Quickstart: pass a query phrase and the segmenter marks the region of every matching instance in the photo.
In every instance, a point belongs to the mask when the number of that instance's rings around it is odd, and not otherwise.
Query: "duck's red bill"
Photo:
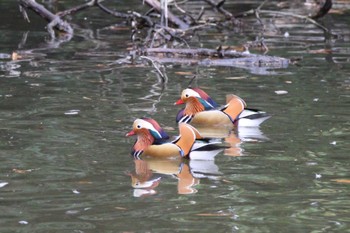
[[[124,136],[128,136],[127,137],[135,135],[135,132],[133,130],[129,132]]]
[[[184,104],[184,101],[181,99],[180,99],[176,101],[175,104],[176,105]]]

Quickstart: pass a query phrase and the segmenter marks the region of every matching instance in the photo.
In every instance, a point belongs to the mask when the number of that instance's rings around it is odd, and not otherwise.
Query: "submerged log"
[[[146,48],[142,53],[142,55],[147,56],[159,57],[161,59],[168,58],[177,58],[182,57],[196,59],[202,59],[204,58],[211,59],[211,63],[219,63],[216,61],[220,58],[221,59],[235,59],[241,63],[242,62],[256,65],[257,66],[268,66],[272,64],[279,64],[283,67],[288,66],[289,60],[285,58],[265,55],[255,54],[245,51],[246,52],[241,52],[234,50],[219,50],[202,48],[190,49],[183,49],[161,48]]]
[[[252,73],[263,74],[271,73],[270,69],[286,68],[289,64],[290,60],[282,57],[254,54],[247,52],[241,52],[233,50],[220,50],[200,48],[194,49],[179,49],[157,48],[148,48],[141,52],[143,56],[147,56],[149,59],[162,64],[170,63],[177,64],[197,65],[204,66],[221,66],[242,68],[250,70]]]
[[[255,54],[251,54],[248,52],[241,52],[234,50],[224,50],[220,49],[220,50],[212,49],[200,48],[188,49],[184,49],[162,48],[148,48],[143,51],[144,55],[153,54],[162,54],[166,55],[183,56],[191,56],[189,57],[200,56],[221,57],[248,57],[253,55]]]

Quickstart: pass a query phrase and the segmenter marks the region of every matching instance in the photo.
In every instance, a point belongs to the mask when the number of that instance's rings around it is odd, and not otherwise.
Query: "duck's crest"
[[[213,106],[213,108],[217,108],[219,106],[206,92],[199,88],[191,88],[191,89],[199,94],[202,99],[203,99]]]
[[[145,117],[140,119],[146,121],[151,124],[156,131],[149,129],[150,132],[154,138],[156,142],[157,142],[169,139],[169,136],[162,128],[158,123],[158,122],[151,118],[147,118]]]

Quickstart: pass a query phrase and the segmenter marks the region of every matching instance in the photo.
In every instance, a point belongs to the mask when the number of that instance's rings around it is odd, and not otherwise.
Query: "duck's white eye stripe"
[[[200,97],[199,93],[191,89],[185,89],[184,94],[185,92],[185,97],[190,97],[191,96],[196,97]]]

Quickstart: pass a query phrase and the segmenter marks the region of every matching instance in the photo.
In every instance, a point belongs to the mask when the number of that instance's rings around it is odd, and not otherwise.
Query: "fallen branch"
[[[49,22],[47,29],[53,39],[55,36],[53,28],[54,28],[60,31],[68,34],[71,35],[73,34],[73,30],[69,23],[66,23],[68,22],[62,20],[59,16],[54,14],[45,8],[43,5],[39,4],[34,0],[20,0],[19,3],[22,8],[29,9],[33,10],[36,13]],[[28,19],[28,17],[24,10],[25,9],[21,9],[23,10],[23,14],[26,19]]]
[[[312,19],[317,19],[322,17],[327,14],[332,7],[332,0],[326,0],[324,4],[315,15],[309,17]]]
[[[150,17],[142,15],[136,12],[126,13],[119,12],[113,11],[102,5],[101,2],[103,0],[90,0],[89,2],[76,6],[72,8],[55,14],[46,9],[43,5],[39,4],[34,0],[19,0],[20,8],[24,18],[29,22],[29,19],[25,9],[29,9],[33,11],[49,22],[47,29],[53,39],[55,36],[53,28],[71,35],[73,34],[73,30],[69,23],[61,19],[61,17],[72,14],[90,7],[96,6],[106,13],[107,13],[116,17],[129,19],[133,19],[138,18],[142,20],[147,23],[147,26],[152,27],[154,24]]]
[[[188,24],[183,21],[171,12],[169,11],[167,12],[168,20],[179,28],[182,29],[186,29],[190,26]],[[162,13],[162,11],[160,3],[156,0],[144,0],[145,3],[153,8],[160,13]]]
[[[129,19],[134,18],[139,18],[143,20],[147,23],[149,27],[152,27],[154,24],[150,17],[143,15],[142,15],[138,13],[133,11],[132,13],[125,13],[114,11],[113,11],[109,9],[103,5],[98,1],[96,4],[102,11],[108,14],[112,15],[116,17]]]
[[[234,16],[234,15],[225,9],[224,10],[223,6],[226,0],[221,0],[217,3],[213,0],[205,0],[207,3],[213,7],[222,14],[227,18],[225,19],[233,20],[231,21],[235,24],[239,24],[239,22]]]
[[[72,8],[68,10],[67,10],[57,13],[58,16],[63,17],[67,15],[69,15],[77,12],[92,6],[96,5],[99,0],[91,0],[91,1],[86,3]]]
[[[227,18],[229,19],[234,18],[233,14],[232,14],[223,8],[223,6],[225,2],[225,0],[222,0],[217,3],[215,1],[211,0],[205,0],[207,3],[216,9]]]

